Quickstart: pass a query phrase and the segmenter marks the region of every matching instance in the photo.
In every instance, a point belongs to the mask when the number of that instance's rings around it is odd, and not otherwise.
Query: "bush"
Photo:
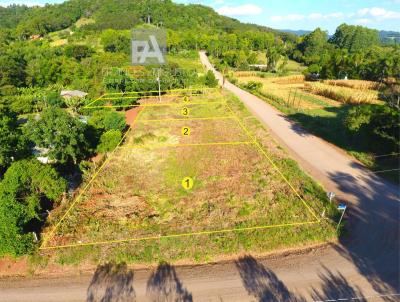
[[[205,79],[205,85],[209,87],[216,87],[218,85],[218,81],[215,77],[214,73],[210,70],[206,72]]]
[[[72,57],[79,61],[84,58],[89,57],[94,53],[94,50],[88,46],[86,45],[68,45],[65,49],[65,55],[68,57]]]
[[[250,81],[242,86],[244,87],[244,88],[251,91],[259,91],[263,86],[264,85],[260,82],[254,81]]]
[[[0,185],[0,255],[11,255],[16,256],[24,254],[32,250],[34,246],[33,235],[27,232],[28,229],[39,231],[37,227],[32,228],[40,219],[39,213],[45,209],[45,205],[60,198],[62,194],[67,188],[67,182],[61,178],[55,169],[48,165],[43,165],[38,161],[34,159],[28,160],[15,161],[10,167],[4,175],[4,178]]]
[[[94,112],[88,123],[97,129],[104,131],[115,130],[123,131],[126,125],[124,114],[114,111],[105,110],[101,110]]]
[[[400,114],[398,110],[385,105],[376,105],[367,104],[356,106],[350,109],[345,121],[345,125],[350,131],[358,136],[362,136],[364,140],[369,140],[372,148],[379,152],[398,152],[399,146],[400,148],[398,137],[400,130]]]
[[[121,131],[117,130],[109,130],[101,135],[100,139],[100,143],[97,148],[97,151],[101,153],[108,152],[114,150],[122,139],[122,135]]]

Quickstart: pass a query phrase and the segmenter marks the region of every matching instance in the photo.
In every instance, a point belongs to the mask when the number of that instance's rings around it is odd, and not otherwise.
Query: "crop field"
[[[162,259],[172,260],[189,259],[204,261],[226,254],[232,254],[250,250],[261,253],[275,249],[306,245],[334,238],[335,231],[330,219],[321,219],[321,214],[325,209],[327,218],[335,215],[335,210],[329,206],[322,188],[301,172],[295,164],[235,98],[218,90],[205,92],[202,96],[163,96],[161,100],[148,98],[140,101],[140,112],[134,125],[126,135],[122,144],[108,157],[107,161],[74,201],[66,207],[57,209],[44,235],[43,252],[52,252],[61,263],[80,261],[87,258],[99,260],[114,257],[130,262],[150,262]]]
[[[377,91],[364,88],[353,88],[347,87],[342,84],[341,86],[337,85],[332,85],[332,82],[328,83],[309,83],[305,84],[305,90],[317,95],[323,96],[337,101],[346,104],[361,104],[365,103],[374,104],[379,104],[380,102],[378,99],[378,93]],[[362,86],[354,86],[357,87],[364,87]]]
[[[354,80],[326,80],[322,82],[305,82],[303,75],[295,75],[283,77],[262,77],[262,73],[250,72],[236,72],[235,77],[243,88],[248,82],[257,82],[262,83],[262,88],[252,92],[264,99],[296,121],[313,133],[333,143],[346,150],[352,155],[373,171],[379,171],[381,175],[398,183],[398,174],[396,169],[398,165],[398,160],[395,156],[370,153],[368,144],[363,144],[363,140],[355,140],[350,138],[345,128],[345,117],[350,109],[361,104],[384,104],[378,97],[379,83],[370,81]]]
[[[239,75],[238,80],[239,84],[245,84],[252,81],[263,83],[260,92],[266,95],[272,95],[282,100],[281,101],[282,105],[287,104],[286,106],[289,107],[304,111],[320,110],[326,107],[338,107],[341,105],[338,101],[318,95],[310,93],[305,87],[304,77],[300,75],[281,77],[275,77],[261,78],[260,76],[243,74],[242,71]]]

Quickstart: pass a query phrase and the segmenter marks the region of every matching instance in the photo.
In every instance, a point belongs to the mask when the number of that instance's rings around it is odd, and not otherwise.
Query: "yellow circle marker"
[[[194,180],[190,177],[185,177],[182,181],[181,183],[183,188],[187,190],[189,190],[193,187],[194,183]]]
[[[188,116],[189,114],[189,109],[187,107],[183,107],[181,110],[181,114],[184,116]]]
[[[182,135],[185,136],[190,136],[190,128],[188,127],[183,127],[181,131],[182,131]]]

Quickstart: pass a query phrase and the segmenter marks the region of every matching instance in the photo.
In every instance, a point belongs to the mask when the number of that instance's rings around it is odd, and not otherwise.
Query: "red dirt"
[[[140,107],[135,107],[126,111],[125,112],[126,123],[130,126],[132,126],[137,116],[141,109]]]
[[[26,257],[21,258],[17,259],[13,259],[9,257],[5,257],[5,258],[0,259],[0,277],[7,276],[16,275],[14,276],[21,275],[26,275],[26,274],[28,267],[27,261]]]
[[[91,158],[91,161],[95,163],[99,163],[102,159],[104,154],[100,154],[100,153]]]

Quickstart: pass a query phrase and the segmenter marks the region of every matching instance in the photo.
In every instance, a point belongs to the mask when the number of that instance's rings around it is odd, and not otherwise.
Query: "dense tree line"
[[[335,34],[329,39],[327,33],[318,28],[317,29],[301,38],[296,48],[291,55],[292,58],[304,63],[309,66],[306,72],[313,73],[319,73],[322,78],[342,78],[347,77],[353,79],[363,79],[368,80],[381,81],[388,77],[398,77],[400,73],[400,48],[397,46],[384,46],[379,44],[379,38],[378,31],[364,27],[342,24],[336,30]]]

